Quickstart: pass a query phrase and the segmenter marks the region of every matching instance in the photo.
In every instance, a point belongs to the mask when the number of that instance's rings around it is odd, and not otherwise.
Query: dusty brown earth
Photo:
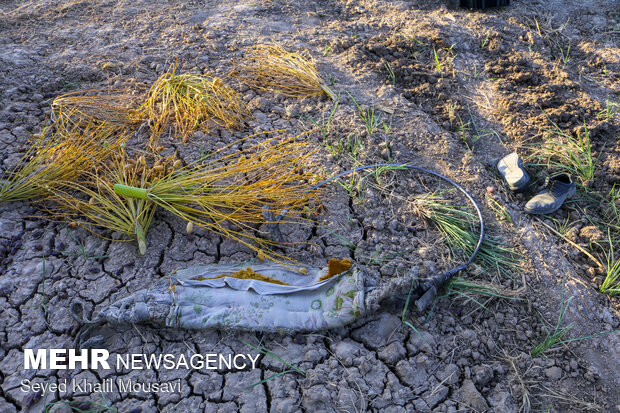
[[[0,385],[0,411],[232,412],[293,411],[485,411],[620,412],[620,337],[615,333],[558,345],[532,358],[531,351],[557,323],[563,300],[573,296],[561,326],[573,325],[565,339],[614,331],[620,327],[619,301],[598,292],[602,274],[592,260],[521,210],[528,196],[509,194],[491,167],[505,154],[517,149],[525,158],[533,154],[532,145],[558,138],[555,127],[573,138],[588,130],[597,164],[596,177],[587,187],[605,196],[620,179],[620,47],[620,4],[616,1],[514,1],[506,8],[481,12],[447,8],[439,1],[211,1],[4,1],[0,2],[0,139],[4,169],[20,157],[30,136],[41,129],[53,97],[72,90],[147,86],[178,59],[181,70],[228,75],[247,46],[276,41],[290,50],[307,50],[341,100],[326,133],[316,129],[308,137],[322,146],[321,163],[328,174],[377,161],[409,162],[435,170],[461,183],[481,203],[494,236],[526,257],[521,268],[509,277],[472,267],[463,278],[492,282],[518,294],[520,301],[472,295],[476,302],[453,294],[437,301],[430,315],[408,312],[407,317],[425,339],[401,323],[401,308],[387,309],[340,330],[291,336],[210,331],[164,331],[148,326],[104,327],[105,347],[114,353],[257,353],[243,343],[258,343],[306,373],[290,372],[260,383],[289,367],[272,357],[261,356],[259,369],[249,371],[161,370],[105,371],[23,370],[23,348],[71,348],[79,326],[69,314],[69,305],[77,296],[88,303],[92,312],[145,287],[174,269],[215,262],[245,262],[254,258],[254,252],[200,229],[187,236],[184,223],[167,214],[159,213],[147,237],[149,251],[140,257],[134,244],[113,242],[45,220],[28,202],[0,205]],[[438,190],[438,181],[395,171],[348,191],[335,184],[325,193],[323,214],[314,228],[282,228],[289,240],[311,242],[288,254],[316,266],[331,256],[347,256],[361,264],[379,285],[415,266],[426,276],[448,267],[447,249],[432,228],[402,201],[404,194]],[[255,118],[245,130],[197,132],[185,145],[174,139],[168,144],[186,158],[258,131],[285,129],[296,135],[327,119],[335,104],[326,98],[294,99],[251,90],[233,77],[229,82],[242,93]],[[163,382],[181,379],[180,392],[35,393],[21,391],[22,379],[55,383],[71,376],[96,381],[114,377]],[[543,221],[555,229],[554,220],[568,223],[567,238],[599,256],[605,234],[586,218],[603,214],[581,188],[577,198]],[[370,134],[356,113],[355,101],[375,108],[383,124]],[[512,219],[501,221],[490,207],[489,196],[506,209]],[[541,177],[545,168],[531,167]]]

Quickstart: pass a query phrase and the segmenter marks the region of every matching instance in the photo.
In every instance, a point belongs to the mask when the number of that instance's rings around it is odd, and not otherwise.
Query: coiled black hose
[[[467,197],[475,209],[479,219],[480,227],[480,234],[478,242],[474,250],[468,260],[464,263],[448,270],[443,273],[427,279],[421,280],[417,289],[420,296],[416,302],[416,305],[419,311],[424,310],[435,298],[439,289],[454,276],[471,264],[474,260],[482,245],[484,237],[484,222],[481,211],[477,203],[469,193],[457,183],[450,179],[436,172],[418,166],[407,164],[397,164],[390,163],[386,164],[375,164],[362,166],[340,173],[321,182],[309,189],[309,192],[317,189],[341,177],[363,170],[382,167],[405,168],[414,170],[435,176],[447,182],[455,187]],[[276,221],[281,220],[290,209],[285,209],[276,217]]]

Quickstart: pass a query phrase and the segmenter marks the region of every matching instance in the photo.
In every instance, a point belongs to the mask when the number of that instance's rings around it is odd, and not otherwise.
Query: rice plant
[[[238,128],[248,119],[252,117],[249,111],[236,91],[226,85],[222,79],[212,76],[196,74],[177,74],[175,64],[168,71],[161,76],[151,87],[145,102],[142,107],[146,115],[152,122],[153,138],[159,137],[167,126],[172,126],[175,133],[181,135],[184,142],[188,140],[190,134],[197,129],[208,131],[211,123],[230,129]]]
[[[324,93],[334,100],[338,99],[336,94],[331,90],[318,72],[313,60],[298,53],[289,52],[277,45],[258,45],[246,50],[241,66],[241,74],[246,82],[256,89],[272,91],[286,96],[293,97],[320,96]]]
[[[511,290],[506,290],[503,286],[488,282],[480,281],[467,280],[461,277],[455,277],[450,280],[446,286],[447,292],[462,296],[469,299],[472,299],[470,295],[475,294],[491,297],[514,300],[520,300],[519,295],[522,293],[523,289]]]
[[[316,175],[304,170],[306,161],[314,152],[309,143],[299,142],[294,138],[275,137],[238,152],[222,156],[219,150],[204,160],[173,171],[143,187],[118,182],[112,187],[118,195],[151,202],[165,209],[187,221],[221,235],[238,241],[266,257],[276,260],[286,258],[270,250],[277,242],[252,235],[256,226],[266,223],[264,209],[268,208],[276,217],[285,211],[301,208],[310,199],[316,199],[317,191],[308,191]]]
[[[0,179],[0,202],[16,201],[49,195],[74,181],[87,170],[103,160],[113,151],[121,146],[125,142],[125,137],[112,135],[105,127],[89,125],[81,127],[64,118],[59,118],[43,130],[41,136],[32,140],[28,149],[18,164],[6,171]]]
[[[563,275],[562,284],[562,288],[560,308],[558,318],[556,324],[552,330],[547,329],[547,333],[543,340],[532,349],[531,354],[534,357],[544,352],[553,347],[566,344],[577,341],[595,338],[611,334],[616,334],[620,332],[620,330],[607,331],[578,337],[569,339],[564,339],[564,338],[574,326],[572,324],[564,325],[564,317],[573,298],[572,296],[565,300],[565,278]]]
[[[488,297],[488,299],[498,298],[510,300],[521,300],[520,295],[525,289],[524,287],[514,290],[509,290],[500,285],[488,282],[480,281],[468,280],[461,277],[454,277],[445,285],[445,296],[452,295],[462,298],[467,302],[471,301],[480,307],[488,311],[492,311],[487,308],[486,305],[476,298],[476,296]]]
[[[413,210],[431,221],[444,236],[453,258],[465,260],[472,254],[478,242],[479,235],[474,227],[477,219],[469,207],[458,206],[451,203],[439,194],[435,193],[417,197],[413,202]],[[522,256],[512,248],[503,245],[499,239],[490,235],[486,235],[474,262],[478,263],[487,270],[497,272],[512,279],[512,274],[519,270],[523,260]]]
[[[493,210],[498,218],[503,221],[512,222],[512,218],[509,212],[505,206],[501,205],[498,201],[493,198],[493,196],[487,193],[486,195],[487,203],[491,210]]]
[[[323,113],[321,114],[321,118],[318,122],[312,119],[309,120],[321,134],[323,140],[327,139],[328,135],[329,135],[331,126],[335,116],[335,114],[338,108],[339,102],[339,96],[328,116]]]
[[[617,233],[620,233],[620,186],[618,187],[614,184],[607,196],[603,201],[604,209],[603,215],[604,219],[599,226],[603,228],[607,227],[613,229],[611,230]]]
[[[383,61],[384,68],[386,69],[388,80],[389,78],[390,83],[395,84],[395,80],[396,78],[395,73],[392,66],[389,62],[385,61],[384,63]]]
[[[144,117],[143,112],[137,109],[136,98],[128,92],[120,93],[116,91],[87,90],[69,93],[57,97],[52,101],[51,112],[52,119],[65,118],[68,124],[87,125],[103,125],[112,130],[121,130],[128,129],[138,124]]]
[[[563,279],[561,300],[560,309],[557,322],[552,331],[547,330],[547,334],[541,342],[532,349],[531,354],[534,357],[550,348],[559,344],[563,343],[563,338],[569,333],[573,326],[572,324],[564,326],[563,325],[564,318],[569,305],[573,298],[572,296],[565,300],[565,284]],[[543,324],[545,328],[547,327]]]
[[[596,117],[600,119],[612,120],[614,117],[620,113],[620,103],[615,102],[608,99],[606,99],[605,109],[601,110],[602,111],[597,112]]]
[[[434,61],[436,69],[438,74],[441,75],[441,66],[438,54],[437,55],[437,51],[434,47],[433,51],[434,57]]]
[[[87,174],[85,183],[75,183],[70,191],[57,192],[52,199],[60,207],[53,212],[56,218],[70,223],[79,225],[98,235],[97,228],[102,228],[123,234],[127,240],[133,240],[137,241],[140,254],[144,255],[146,251],[146,233],[150,226],[155,210],[156,205],[148,200],[122,197],[114,191],[114,184],[119,184],[143,188],[148,187],[167,174],[173,172],[175,163],[179,165],[173,157],[163,158],[153,155],[146,157],[142,155],[135,159],[130,158],[123,149],[104,165]]]
[[[536,161],[535,165],[554,169],[560,172],[565,172],[578,178],[581,184],[585,185],[594,178],[598,159],[592,152],[589,132],[585,124],[583,133],[578,132],[577,137],[573,137],[563,132],[558,126],[554,124],[555,129],[547,131],[559,137],[559,140],[548,140],[543,143],[533,146]]]
[[[380,127],[383,122],[381,119],[381,113],[379,112],[375,113],[375,106],[367,106],[363,108],[358,103],[350,93],[349,95],[358,110],[357,114],[364,123],[368,135],[372,135],[377,128]]]
[[[620,294],[620,257],[616,259],[614,252],[614,241],[613,243],[610,230],[608,230],[609,251],[604,253],[606,260],[605,273],[605,278],[600,288],[601,292],[614,296]]]

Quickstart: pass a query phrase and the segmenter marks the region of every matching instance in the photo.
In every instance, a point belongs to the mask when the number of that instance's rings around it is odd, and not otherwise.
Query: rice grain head
[[[112,131],[118,131],[127,130],[135,127],[144,119],[144,113],[136,108],[136,97],[127,91],[105,90],[86,90],[66,94],[56,97],[52,103],[51,115],[53,120],[64,118],[68,125],[97,125],[104,126]]]

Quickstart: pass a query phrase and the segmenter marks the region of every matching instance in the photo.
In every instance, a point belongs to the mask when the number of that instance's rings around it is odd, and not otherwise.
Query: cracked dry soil
[[[117,1],[5,0],[0,5],[0,137],[3,169],[19,159],[31,134],[39,133],[53,97],[73,90],[148,86],[178,58],[181,70],[228,75],[246,47],[275,40],[290,50],[308,50],[341,98],[329,133],[312,132],[308,138],[322,144],[321,163],[329,174],[385,159],[428,167],[460,182],[479,201],[498,236],[525,256],[522,276],[502,277],[472,268],[464,277],[497,283],[510,290],[525,288],[520,301],[477,297],[478,303],[453,296],[438,300],[431,314],[406,314],[421,334],[401,326],[401,308],[388,308],[339,330],[292,336],[211,331],[172,331],[143,326],[102,327],[106,348],[115,353],[257,353],[244,343],[258,343],[306,373],[291,372],[260,382],[290,367],[271,357],[261,356],[256,370],[23,370],[23,348],[71,348],[79,326],[68,313],[70,301],[78,297],[88,303],[92,313],[153,283],[174,269],[216,262],[245,262],[255,258],[251,250],[200,229],[187,236],[183,221],[159,212],[147,236],[148,252],[140,257],[134,244],[115,242],[44,220],[41,213],[27,202],[0,205],[0,411],[106,411],[102,404],[119,412],[232,412],[347,411],[416,412],[620,411],[620,340],[615,333],[556,347],[534,358],[530,353],[557,319],[565,280],[565,295],[574,297],[564,319],[573,325],[569,338],[615,330],[620,326],[618,300],[597,293],[601,277],[589,259],[520,211],[526,199],[508,193],[488,166],[513,149],[528,154],[527,145],[544,141],[553,122],[569,135],[587,125],[599,164],[594,189],[606,194],[620,179],[619,116],[599,117],[608,102],[620,101],[619,5],[617,1],[513,1],[510,7],[482,12],[449,9],[436,1],[320,0],[312,3],[283,0],[210,1]],[[286,239],[309,243],[287,252],[307,265],[322,265],[328,257],[349,257],[363,265],[378,285],[416,265],[424,276],[448,268],[447,251],[434,230],[396,196],[437,190],[438,181],[394,171],[350,194],[336,184],[327,189],[320,221],[313,227],[282,227]],[[166,144],[185,159],[258,131],[285,129],[296,135],[330,114],[334,103],[324,98],[293,99],[251,90],[232,77],[230,81],[243,95],[255,118],[243,131],[196,132],[186,145],[173,138]],[[83,393],[23,392],[19,385],[24,379],[53,384],[72,378],[94,382],[116,377],[155,382],[182,382],[180,391],[167,393],[129,392]],[[576,221],[573,240],[583,245],[598,239],[576,207],[566,206],[551,217]],[[362,126],[351,97],[361,104],[375,106],[386,126],[369,135]],[[512,222],[499,221],[485,201],[489,192],[511,214]]]

